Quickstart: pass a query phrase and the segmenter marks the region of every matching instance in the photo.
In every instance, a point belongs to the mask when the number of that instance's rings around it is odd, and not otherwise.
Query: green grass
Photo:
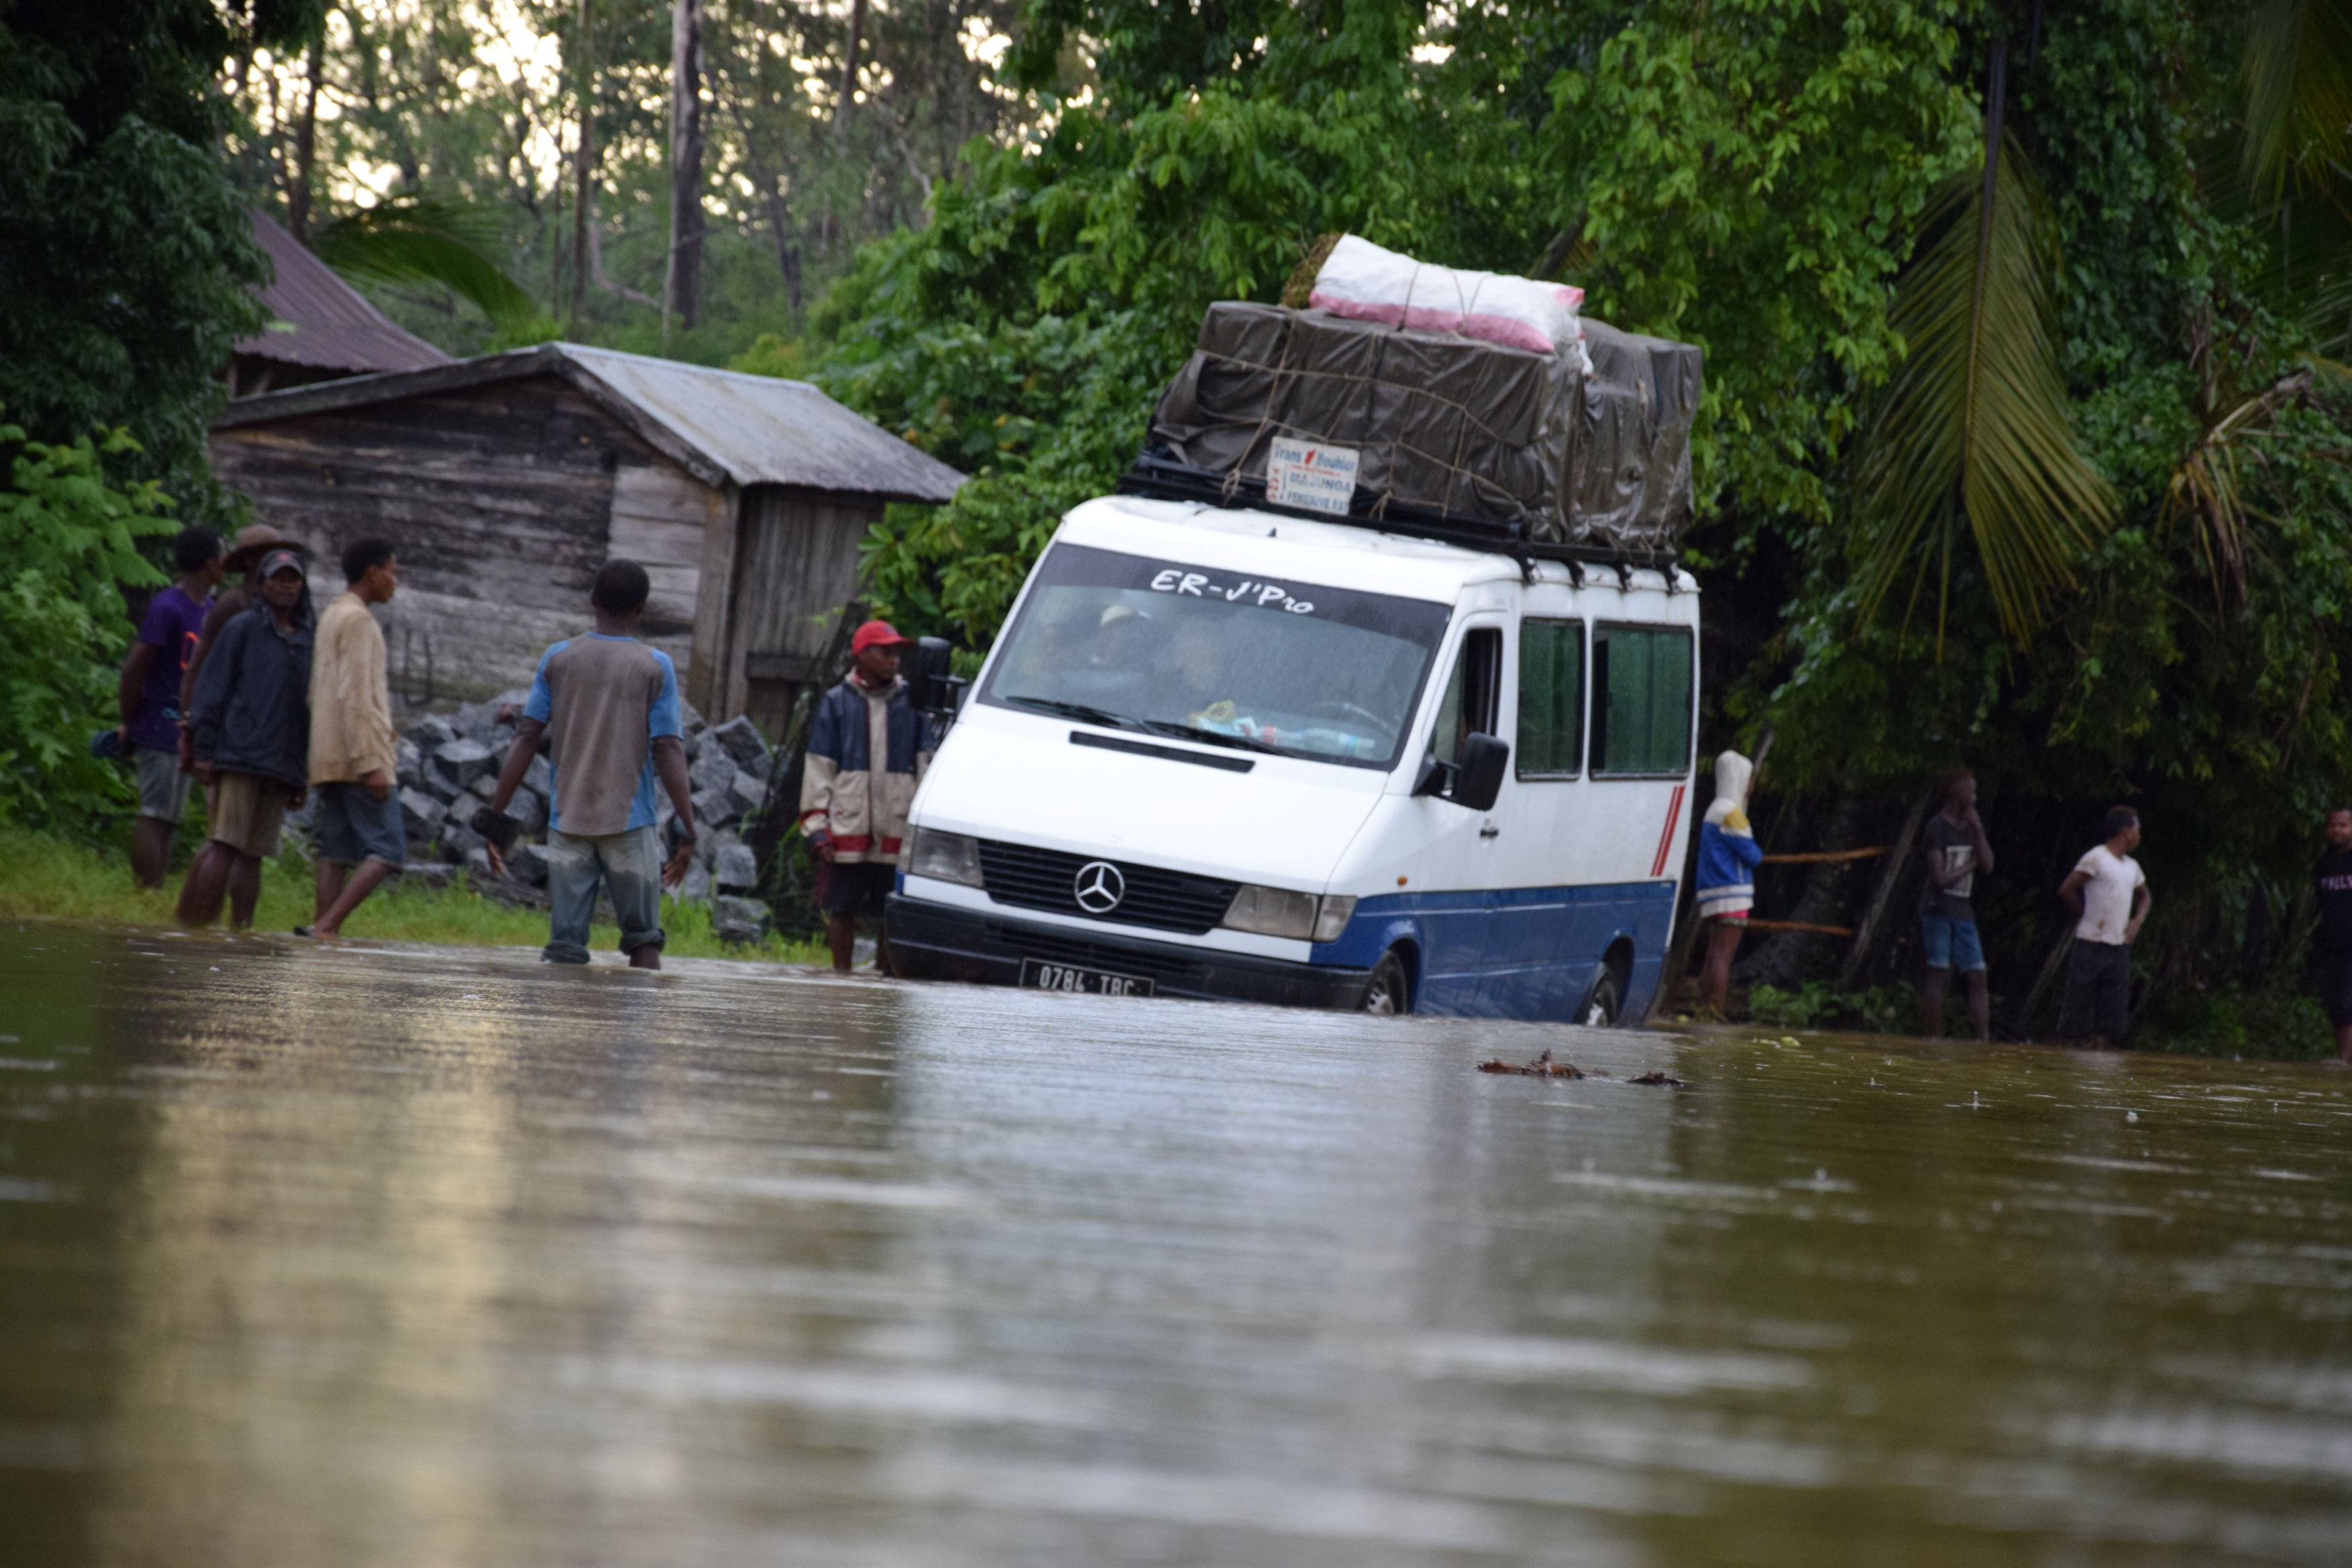
[[[17,828],[0,826],[0,918],[156,926],[170,925],[187,856],[180,853],[164,888],[149,892],[134,885],[125,851],[99,848]],[[467,889],[461,878],[441,889],[387,884],[362,905],[343,928],[353,938],[455,946],[542,946],[549,936],[545,911],[510,908]],[[802,963],[828,962],[821,944],[772,936],[757,946],[728,946],[711,932],[707,907],[664,898],[663,923],[670,956]],[[256,929],[286,932],[312,916],[311,867],[290,853],[265,864]],[[613,951],[618,936],[614,926],[595,925],[591,948]]]

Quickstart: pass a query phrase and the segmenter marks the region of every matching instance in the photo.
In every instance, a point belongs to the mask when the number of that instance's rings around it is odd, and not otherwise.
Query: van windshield
[[[979,696],[983,703],[1128,729],[1386,770],[1392,766],[1451,610],[1442,603],[1273,580],[1064,543],[1048,550]]]

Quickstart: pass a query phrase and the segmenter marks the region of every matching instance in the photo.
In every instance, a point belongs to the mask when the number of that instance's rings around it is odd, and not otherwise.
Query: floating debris
[[[1607,1077],[1605,1073],[1589,1072],[1565,1061],[1555,1061],[1550,1050],[1546,1050],[1535,1061],[1524,1064],[1512,1064],[1497,1059],[1479,1063],[1477,1070],[1483,1072],[1502,1073],[1572,1080],[1592,1077]]]
[[[1563,1080],[1608,1079],[1611,1075],[1604,1071],[1581,1069],[1570,1062],[1555,1061],[1550,1051],[1547,1050],[1535,1061],[1517,1065],[1496,1059],[1480,1062],[1476,1069],[1482,1072],[1509,1074]],[[1688,1087],[1685,1082],[1659,1069],[1624,1081],[1633,1084],[1679,1089]]]

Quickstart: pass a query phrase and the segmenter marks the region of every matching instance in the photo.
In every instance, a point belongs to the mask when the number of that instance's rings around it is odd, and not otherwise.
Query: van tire
[[[1614,968],[1605,968],[1595,982],[1577,1019],[1584,1027],[1609,1027],[1614,1023],[1622,1005],[1622,984]]]
[[[1403,962],[1393,950],[1382,956],[1372,971],[1360,1008],[1363,1012],[1378,1015],[1398,1015],[1411,1012],[1409,980]]]

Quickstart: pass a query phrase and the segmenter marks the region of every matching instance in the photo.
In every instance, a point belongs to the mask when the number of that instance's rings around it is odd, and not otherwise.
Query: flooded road
[[[2352,1083],[2325,1070],[2179,1060],[1670,1037],[905,987],[707,964],[652,975],[544,970],[529,952],[361,951],[26,926],[0,936],[0,1563],[17,1564],[2029,1564],[2352,1563]],[[1550,1049],[1616,1077],[1561,1082],[1477,1074],[1475,1061]],[[1622,1082],[1660,1067],[1690,1082],[1681,1092]]]

